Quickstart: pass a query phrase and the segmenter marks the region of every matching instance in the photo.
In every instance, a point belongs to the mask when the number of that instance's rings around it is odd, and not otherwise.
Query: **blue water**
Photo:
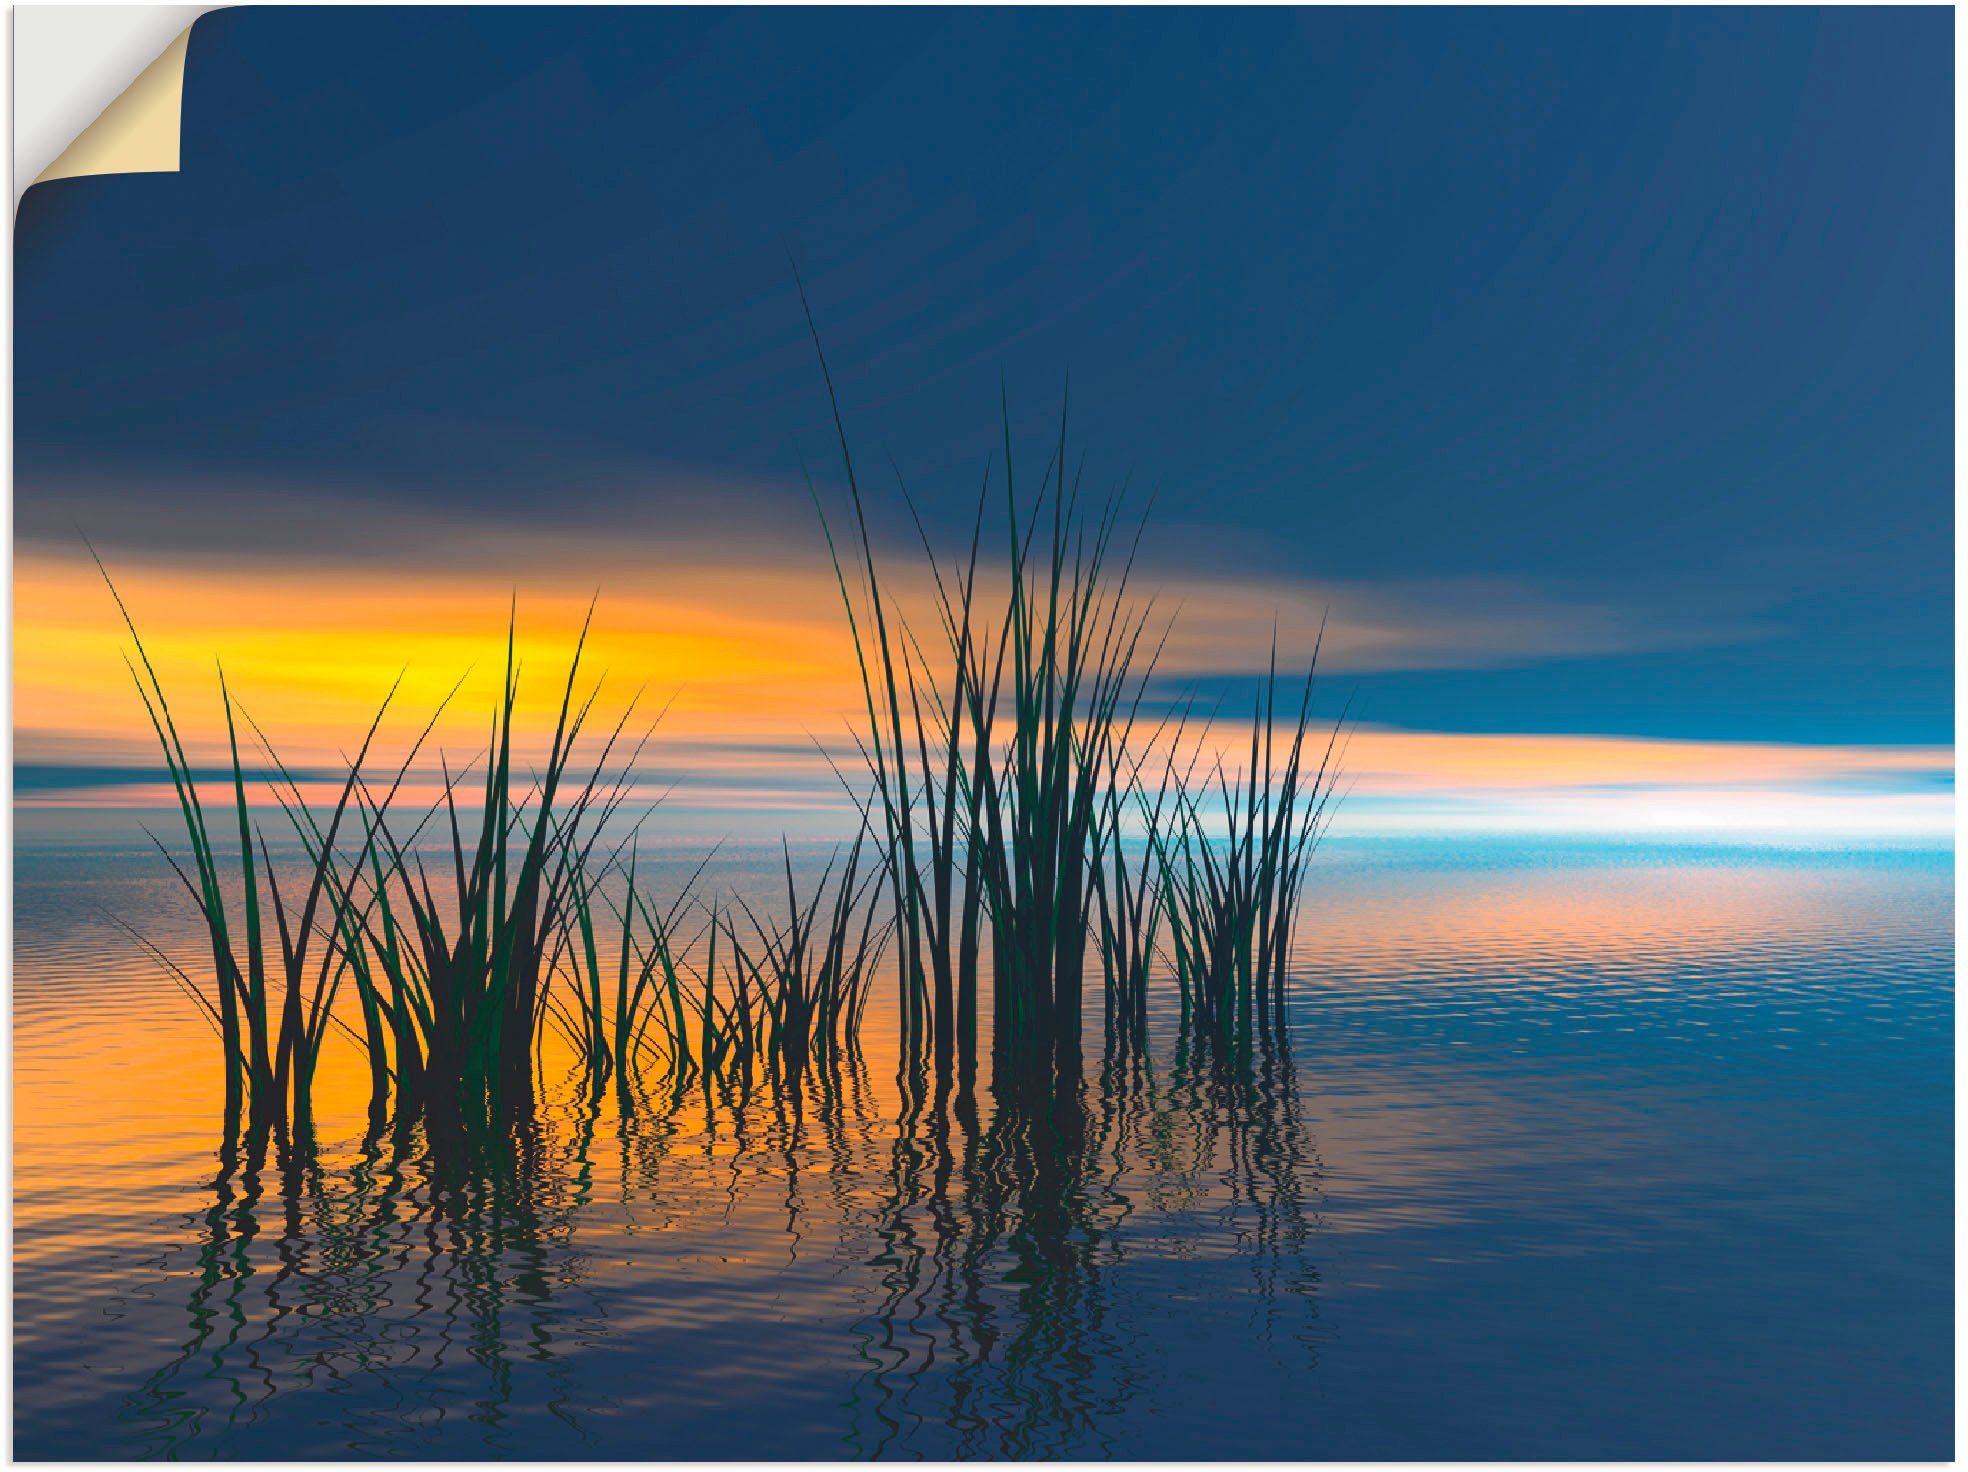
[[[559,1457],[1944,1458],[1952,1454],[1952,854],[1933,850],[1335,840],[1320,857],[1291,992],[1289,1048],[1243,1061],[1188,1048],[1160,1008],[1148,1065],[1110,1068],[1093,1031],[1079,1106],[1044,1120],[950,1098],[906,1111],[876,1018],[866,1063],[797,1101],[646,1103],[631,1117],[554,1089],[516,1164],[458,1183],[415,1149],[362,1141],[359,1116],[326,1120],[317,1158],[226,1162],[215,1152],[209,1037],[111,914],[181,947],[188,936],[156,858],[98,833],[59,842],[29,836],[16,856],[16,1453],[23,1457]]]

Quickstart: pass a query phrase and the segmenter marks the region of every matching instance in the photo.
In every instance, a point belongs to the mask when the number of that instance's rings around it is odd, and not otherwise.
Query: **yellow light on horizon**
[[[141,563],[116,573],[196,764],[222,764],[226,752],[216,662],[222,660],[235,701],[263,728],[288,766],[334,768],[353,752],[394,680],[403,681],[371,767],[391,766],[455,685],[457,696],[426,749],[468,761],[482,751],[500,687],[513,590],[486,574],[452,570],[406,582],[398,572],[271,565],[215,573]],[[630,740],[667,705],[650,759],[688,767],[694,786],[684,801],[763,813],[832,799],[836,785],[814,743],[826,743],[855,767],[850,733],[866,720],[859,672],[831,570],[704,562],[650,569],[647,582],[602,597],[588,641],[581,694],[602,682],[590,729],[591,752],[639,689],[644,703]],[[1350,734],[1343,756],[1348,786],[1357,797],[1393,799],[1445,829],[1467,826],[1472,811],[1487,821],[1563,828],[1782,825],[1810,812],[1841,829],[1868,822],[1931,828],[1952,808],[1950,747],[1842,747],[1535,733],[1467,734],[1365,727]],[[98,572],[86,558],[33,552],[16,559],[15,721],[19,760],[78,765],[155,763],[155,743],[122,661],[131,643]],[[563,571],[517,598],[518,736],[523,761],[544,750],[555,723],[569,660],[590,606],[585,577]],[[30,795],[29,804],[155,804],[166,793],[127,787],[114,793]],[[1226,715],[1209,738],[1229,771],[1247,759],[1247,727]]]

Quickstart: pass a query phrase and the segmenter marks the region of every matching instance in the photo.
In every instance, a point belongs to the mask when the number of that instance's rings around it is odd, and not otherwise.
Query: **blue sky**
[[[202,18],[188,52],[182,173],[59,181],[30,189],[17,220],[17,524],[23,550],[70,547],[80,526],[113,553],[211,566],[294,557],[451,557],[460,519],[519,538],[575,527],[606,543],[673,532],[711,541],[805,534],[802,464],[830,465],[829,422],[788,265],[800,262],[863,456],[902,467],[941,530],[959,527],[996,440],[1002,383],[1022,442],[1048,437],[1069,372],[1073,419],[1093,473],[1157,488],[1147,562],[1170,577],[1287,588],[1473,633],[1480,655],[1359,662],[1349,676],[1369,720],[1410,728],[1843,744],[1948,743],[1952,732],[1952,24],[1947,10],[1088,11],[324,10],[241,7]]]

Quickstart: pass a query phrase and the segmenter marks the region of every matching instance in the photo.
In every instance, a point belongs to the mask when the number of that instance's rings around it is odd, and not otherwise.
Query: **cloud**
[[[1494,578],[1406,579],[1373,582],[1195,577],[1171,580],[1169,595],[1179,599],[1179,615],[1163,664],[1169,674],[1261,670],[1275,618],[1283,667],[1301,666],[1323,624],[1326,631],[1320,666],[1336,673],[1488,668],[1553,660],[1660,651],[1751,641],[1771,634],[1769,625],[1742,619],[1712,620],[1684,613],[1645,612],[1606,602],[1554,597],[1525,582]]]
[[[808,498],[773,486],[646,479],[602,495],[540,496],[485,516],[442,510],[410,497],[267,485],[156,486],[140,496],[119,483],[75,482],[20,498],[16,532],[24,587],[17,614],[30,653],[50,623],[113,625],[82,551],[85,534],[123,579],[154,586],[150,617],[222,639],[229,627],[318,626],[323,612],[389,638],[386,617],[401,621],[409,645],[443,625],[454,644],[489,640],[500,621],[490,610],[516,592],[529,603],[574,606],[601,591],[603,628],[654,653],[669,626],[702,629],[721,622],[735,633],[799,625],[801,642],[832,640],[838,677],[850,652],[820,523]],[[1773,632],[1757,621],[1559,595],[1521,580],[1486,578],[1331,579],[1264,571],[1238,576],[1181,563],[1165,540],[1134,574],[1131,592],[1154,607],[1156,632],[1173,620],[1157,671],[1173,681],[1261,673],[1275,632],[1283,668],[1301,667],[1324,627],[1323,669],[1336,674],[1487,668],[1749,641]],[[919,545],[897,536],[877,547],[887,585],[921,628],[935,622]],[[673,670],[659,659],[645,666],[659,682],[676,679],[704,662]],[[202,617],[199,608],[226,607],[227,617]],[[733,645],[735,669],[755,665]]]

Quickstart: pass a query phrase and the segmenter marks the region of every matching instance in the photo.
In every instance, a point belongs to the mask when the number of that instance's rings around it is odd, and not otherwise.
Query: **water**
[[[1945,852],[1334,842],[1319,861],[1286,1051],[1236,1066],[1180,1044],[1160,1013],[1152,1068],[1104,1072],[1095,1032],[1083,1108],[1045,1120],[936,1100],[904,1119],[880,1017],[864,1063],[796,1101],[650,1101],[629,1119],[558,1089],[514,1161],[456,1180],[438,1163],[363,1140],[355,1069],[325,1080],[319,1160],[220,1160],[210,1034],[111,915],[195,956],[174,880],[110,828],[25,830],[17,856],[15,1176],[16,1452],[36,1457],[558,1457],[1946,1458],[1952,1453],[1952,858]]]

